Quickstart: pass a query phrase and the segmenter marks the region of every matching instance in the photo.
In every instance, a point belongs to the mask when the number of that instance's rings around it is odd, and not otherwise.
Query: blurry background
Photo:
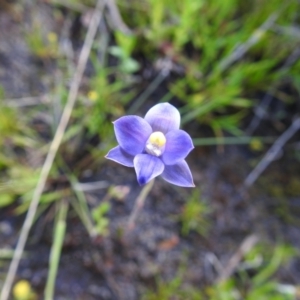
[[[49,175],[14,283],[11,299],[66,299],[223,300],[298,299],[300,276],[299,246],[300,242],[300,149],[299,136],[300,48],[299,1],[293,0],[107,0],[100,21],[70,120]],[[38,0],[10,1],[0,0],[0,290],[4,283],[12,256],[43,164],[61,117],[96,3],[92,0]],[[141,189],[136,182],[134,170],[103,159],[107,151],[116,145],[111,121],[127,114],[144,115],[149,108],[159,102],[170,102],[181,111],[183,128],[192,136],[196,147],[187,159],[193,173],[196,189],[179,188],[157,179],[137,217],[134,230],[127,230],[127,222]]]

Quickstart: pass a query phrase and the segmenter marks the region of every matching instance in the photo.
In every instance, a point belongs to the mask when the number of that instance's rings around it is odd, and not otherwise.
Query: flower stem
[[[142,208],[144,205],[145,200],[152,188],[154,184],[155,179],[153,179],[143,187],[140,193],[137,198],[132,212],[129,218],[127,227],[130,231],[131,230],[133,229],[135,225],[135,221],[139,212]]]

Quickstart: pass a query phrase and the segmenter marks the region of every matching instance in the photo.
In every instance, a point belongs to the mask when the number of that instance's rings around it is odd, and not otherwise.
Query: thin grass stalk
[[[67,201],[61,201],[57,217],[55,221],[54,233],[53,242],[51,249],[49,263],[49,269],[48,276],[45,289],[45,300],[52,300],[54,297],[55,288],[55,284],[62,248],[65,235],[66,231],[67,222],[66,221],[68,209],[69,206]]]
[[[86,198],[84,192],[74,188],[77,183],[78,185],[78,182],[75,176],[70,174],[69,179],[70,181],[77,200],[77,204],[73,203],[74,208],[81,219],[87,230],[90,236],[93,237],[95,234],[95,227],[93,223],[92,219],[90,216],[90,211],[88,207]]]
[[[142,105],[147,99],[158,87],[164,80],[166,78],[164,70],[160,72],[150,84],[147,88],[136,100],[128,110],[128,114],[134,114]]]
[[[194,146],[204,146],[225,145],[247,145],[256,140],[260,141],[263,144],[269,143],[273,143],[276,139],[276,137],[266,136],[267,137],[261,136],[255,136],[251,137],[247,136],[240,136],[238,137],[217,137],[201,138],[197,138],[193,139],[193,142]]]
[[[77,201],[72,201],[72,205],[84,225],[90,236],[91,237],[95,236],[96,232],[95,231],[95,227],[93,221],[91,217],[90,212],[85,194],[82,190],[76,188],[79,184],[77,178],[68,167],[65,163],[61,157],[61,161],[60,163],[63,167],[66,174],[71,185],[73,192],[75,195]]]

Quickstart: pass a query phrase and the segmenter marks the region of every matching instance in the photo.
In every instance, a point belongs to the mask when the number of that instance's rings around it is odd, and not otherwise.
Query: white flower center
[[[149,154],[156,156],[160,156],[163,154],[165,147],[166,142],[166,138],[164,134],[162,132],[156,131],[158,132],[153,132],[150,136],[146,144],[145,151]]]

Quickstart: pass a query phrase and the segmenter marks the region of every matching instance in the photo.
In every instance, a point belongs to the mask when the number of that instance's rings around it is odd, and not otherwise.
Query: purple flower
[[[184,187],[194,187],[192,175],[188,166],[184,159],[194,147],[190,136],[184,131],[179,129],[180,123],[180,115],[177,109],[168,103],[162,103],[156,105],[149,110],[144,118],[137,116],[124,116],[113,122],[116,138],[120,145],[109,151],[105,158],[107,158],[128,167],[134,167],[137,175],[137,179],[140,185],[144,185],[157,176],[161,175],[163,179],[173,184]]]

